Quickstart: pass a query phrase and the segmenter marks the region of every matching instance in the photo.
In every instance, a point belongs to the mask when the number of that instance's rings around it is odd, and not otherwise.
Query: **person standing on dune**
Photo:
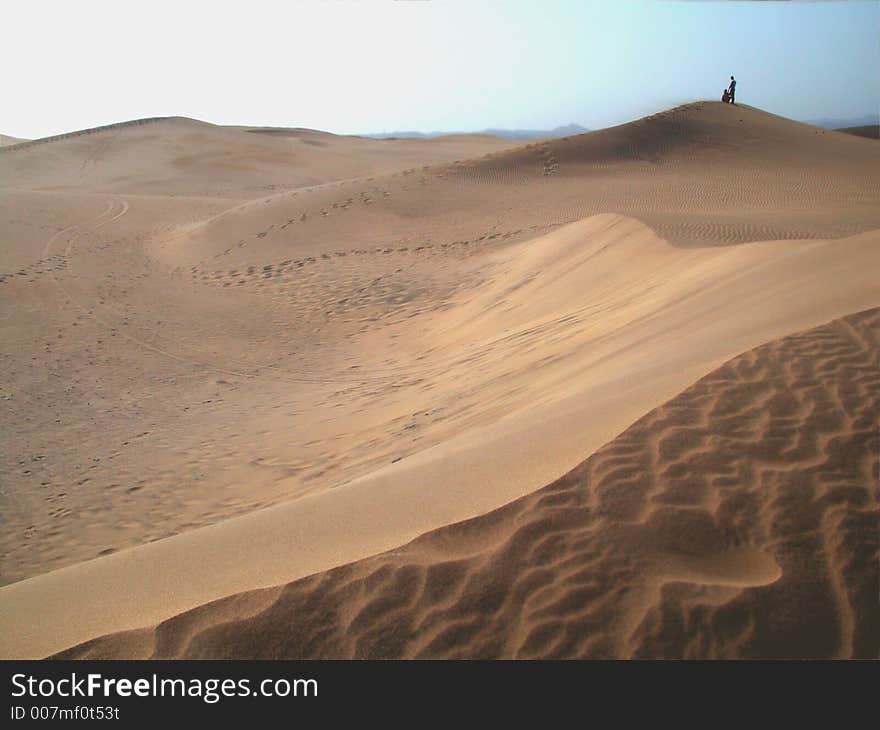
[[[730,83],[727,91],[729,96],[729,100],[731,104],[735,104],[735,94],[736,80],[732,74],[730,78]]]

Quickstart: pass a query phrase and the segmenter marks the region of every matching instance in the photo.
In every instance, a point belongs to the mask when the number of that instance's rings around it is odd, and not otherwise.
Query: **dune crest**
[[[206,221],[170,246],[156,246],[155,255],[208,276],[251,263],[255,257],[275,266],[290,258],[302,260],[328,252],[364,250],[456,251],[473,255],[492,247],[524,240],[592,215],[613,212],[639,219],[663,238],[681,246],[730,245],[749,241],[845,237],[880,227],[880,213],[870,202],[880,196],[876,167],[880,162],[880,148],[870,140],[821,130],[747,107],[732,108],[720,103],[694,103],[605,130],[528,144],[446,164],[425,165],[367,179],[355,179],[279,193],[229,209],[222,218]]]
[[[563,478],[494,512],[426,534],[406,546],[277,588],[219,600],[147,629],[103,637],[61,653],[60,657],[318,658],[633,657],[876,657],[880,646],[880,622],[876,608],[878,547],[880,504],[876,490],[880,372],[880,310],[873,309],[764,345],[732,360],[641,419]]]

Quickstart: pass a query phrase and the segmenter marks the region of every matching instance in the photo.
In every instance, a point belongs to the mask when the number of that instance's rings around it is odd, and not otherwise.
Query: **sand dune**
[[[613,212],[637,217],[671,242],[694,245],[729,244],[758,240],[847,236],[880,226],[880,212],[874,202],[880,193],[876,170],[880,152],[871,141],[828,132],[748,108],[711,103],[686,106],[607,130],[524,146],[456,164],[414,169],[369,181],[353,181],[283,194],[235,208],[191,233],[186,246],[174,246],[175,260],[205,272],[204,262],[232,269],[259,262],[275,265],[295,254],[316,255],[349,249],[459,249],[467,252],[507,242],[528,239],[552,227],[577,221],[593,214]]]
[[[431,532],[399,549],[280,587],[230,597],[174,617],[152,628],[99,638],[60,654],[64,657],[312,658],[823,657],[876,658],[880,649],[880,617],[877,613],[880,501],[876,488],[880,399],[880,309],[873,309],[765,345],[732,360],[641,419],[568,474],[548,486],[487,515]]]
[[[390,173],[418,165],[449,161],[511,147],[515,142],[484,136],[472,138],[439,138],[428,140],[380,140],[341,136],[310,130],[284,130],[283,134],[267,134],[265,129],[218,126],[192,119],[171,117],[138,120],[30,141],[2,151],[0,170],[0,185],[26,189],[103,192],[108,193],[210,196],[245,200],[262,197],[280,191],[361,176]]]
[[[876,233],[832,242],[768,242],[725,248],[682,249],[669,246],[635,221],[605,215],[567,228],[550,237],[550,251],[570,251],[548,274],[549,288],[515,278],[517,270],[534,271],[535,252],[524,243],[501,280],[489,285],[473,306],[501,321],[487,324],[484,333],[519,322],[511,331],[487,341],[469,340],[454,359],[434,353],[401,368],[410,375],[349,376],[349,382],[291,384],[277,372],[245,380],[214,373],[214,381],[225,380],[221,404],[191,402],[192,418],[175,412],[161,424],[156,406],[149,413],[158,435],[146,434],[120,448],[124,437],[141,426],[103,414],[102,443],[88,449],[103,455],[86,473],[94,485],[127,497],[97,503],[114,509],[96,512],[91,489],[64,497],[70,513],[50,516],[51,533],[22,545],[9,538],[4,552],[22,568],[94,554],[110,541],[143,541],[144,530],[171,530],[178,535],[0,588],[7,628],[4,652],[56,650],[107,629],[152,624],[168,615],[237,591],[278,583],[391,548],[433,528],[486,512],[565,472],[652,407],[666,400],[726,357],[837,311],[843,313],[878,302],[874,281],[878,252]],[[199,450],[205,483],[174,481],[164,476],[175,461]],[[471,316],[466,303],[438,314],[437,342],[457,336]],[[211,492],[226,484],[249,515],[192,531],[187,522],[216,521],[235,514]],[[328,407],[299,422],[285,411],[313,394],[324,394]],[[581,280],[558,290],[551,285],[575,259],[583,259],[576,271]],[[327,436],[313,444],[293,442],[298,428],[325,428]],[[519,311],[497,311],[509,289],[523,289]],[[274,470],[246,459],[260,453],[275,454]],[[583,296],[553,303],[553,293],[575,287]],[[73,604],[62,599],[84,583],[93,587]],[[311,450],[315,472],[293,468]],[[276,507],[254,512],[267,494],[275,494]],[[621,261],[639,261],[637,285]],[[144,486],[129,492],[125,468]],[[348,419],[321,423],[321,415],[335,411]],[[371,351],[364,345],[357,362],[367,368]],[[40,435],[25,432],[25,444],[37,443]],[[149,382],[154,398],[162,392],[156,379]],[[79,431],[80,452],[91,439]],[[57,629],[48,633],[42,628],[50,618]]]
[[[770,341],[880,304],[875,272],[880,264],[880,151],[874,141],[819,130],[745,107],[699,102],[609,130],[515,147],[491,139],[361,140],[302,130],[224,128],[184,119],[149,120],[0,152],[0,212],[6,244],[0,257],[3,437],[3,586],[0,590],[0,655],[43,656],[109,632],[153,625],[219,598],[288,582],[381,553],[440,527],[486,514],[559,478],[637,421],[730,358]],[[778,563],[744,549],[734,553],[735,583],[756,574],[775,581]],[[280,590],[224,603],[230,621],[271,606]],[[727,570],[711,555],[702,567],[678,566],[679,573]],[[749,654],[746,642],[730,641],[715,653]],[[638,655],[618,642],[612,654]]]
[[[20,144],[29,141],[28,140],[7,135],[0,134],[0,147]]]

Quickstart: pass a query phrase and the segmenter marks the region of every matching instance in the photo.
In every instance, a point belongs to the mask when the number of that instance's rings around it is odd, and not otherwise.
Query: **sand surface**
[[[0,134],[0,147],[4,146],[20,144],[29,141],[28,140],[7,135]]]
[[[751,109],[706,102],[692,104],[609,130],[525,145],[486,137],[370,141],[302,130],[224,128],[184,119],[148,120],[0,151],[0,304],[3,514],[0,654],[4,656],[44,656],[101,635],[152,625],[223,596],[284,584],[397,547],[424,533],[492,511],[559,478],[656,408],[729,359],[771,341],[880,305],[880,151],[875,141],[818,129]],[[272,627],[293,621],[277,588],[200,610],[206,625],[275,610]],[[624,640],[609,627],[609,654],[756,654],[765,650],[735,639],[716,650]],[[785,576],[759,555],[775,555],[763,538],[747,534],[733,560],[773,583]],[[381,654],[367,636],[372,629],[315,647],[315,655]],[[388,643],[389,654],[464,655],[463,644]],[[148,630],[136,642],[111,640],[101,652],[152,653]],[[491,651],[475,639],[473,654],[528,655],[510,636]],[[564,649],[553,639],[531,654],[600,654],[606,650]],[[276,650],[254,643],[254,654],[311,652],[282,642]],[[197,652],[224,654],[228,636],[215,644],[199,638]],[[647,615],[659,605],[638,593]],[[166,653],[186,653],[189,638]]]
[[[737,658],[877,657],[880,650],[880,618],[877,611],[880,497],[876,482],[880,449],[880,309],[872,309],[759,347],[731,360],[637,422],[565,476],[546,487],[486,515],[433,531],[401,548],[279,587],[232,596],[174,617],[152,628],[102,637],[61,654],[66,658]]]

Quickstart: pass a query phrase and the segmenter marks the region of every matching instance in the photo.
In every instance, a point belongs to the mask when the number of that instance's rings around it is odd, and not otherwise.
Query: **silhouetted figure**
[[[728,94],[729,100],[731,104],[735,104],[735,95],[736,81],[733,75],[730,78],[730,83],[726,93]]]

